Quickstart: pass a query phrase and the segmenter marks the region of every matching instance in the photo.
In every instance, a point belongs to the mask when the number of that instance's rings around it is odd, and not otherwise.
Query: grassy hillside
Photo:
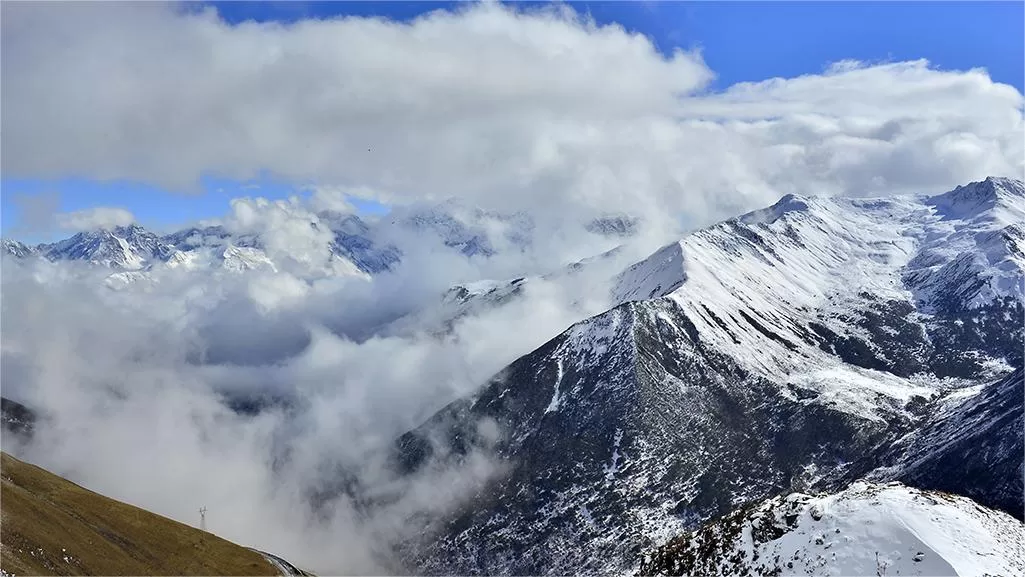
[[[2,475],[2,518],[0,522],[0,567],[8,575],[277,575],[281,573],[258,553],[192,527],[97,494],[39,468],[2,453],[0,468]]]

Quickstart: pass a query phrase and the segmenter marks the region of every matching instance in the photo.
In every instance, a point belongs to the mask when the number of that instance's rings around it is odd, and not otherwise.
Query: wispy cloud
[[[70,231],[81,231],[101,229],[107,229],[119,226],[127,226],[135,222],[135,218],[129,210],[113,207],[95,207],[78,211],[54,214],[54,219],[59,229]]]

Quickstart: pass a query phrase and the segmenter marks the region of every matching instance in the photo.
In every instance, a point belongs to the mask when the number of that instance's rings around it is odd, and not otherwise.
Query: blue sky
[[[662,52],[700,47],[708,66],[719,75],[712,88],[721,90],[737,82],[818,73],[829,63],[848,58],[872,62],[926,59],[943,69],[986,68],[993,79],[1025,91],[1025,64],[1023,26],[1025,6],[1022,2],[788,2],[569,2],[579,12],[589,13],[599,24],[615,22],[649,36]],[[258,190],[240,183],[211,180],[205,183],[207,194],[187,196],[132,183],[101,183],[76,180],[42,182],[3,178],[1,211],[3,235],[26,236],[18,233],[22,200],[50,195],[64,212],[98,206],[115,206],[129,209],[146,227],[167,228],[204,218],[225,215],[230,198],[249,194],[279,199],[295,192],[287,183],[260,181]],[[454,7],[454,2],[374,2],[212,2],[225,19],[233,23],[245,21],[292,21],[305,18],[328,18],[342,15],[381,16],[404,21],[433,10]],[[367,204],[361,209],[379,213],[383,208]]]

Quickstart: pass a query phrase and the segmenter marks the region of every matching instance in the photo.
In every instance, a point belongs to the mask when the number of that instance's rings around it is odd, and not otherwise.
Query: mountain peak
[[[983,181],[988,185],[1000,190],[1005,193],[1017,196],[1025,196],[1025,183],[1019,179],[1004,177],[989,176]]]
[[[964,219],[974,217],[999,207],[1017,207],[1016,213],[1025,210],[1022,206],[1025,201],[1025,184],[1020,180],[1011,178],[990,176],[983,180],[959,186],[948,192],[930,198],[929,202],[946,218]]]
[[[599,217],[592,220],[585,225],[585,229],[589,232],[603,236],[620,237],[630,237],[636,234],[640,226],[640,218],[625,214],[613,214]]]
[[[40,247],[46,257],[51,260],[83,260],[115,268],[132,270],[142,268],[151,260],[166,260],[173,252],[173,248],[142,226],[133,224],[80,232],[69,238],[50,245]]]
[[[745,224],[770,224],[781,218],[789,213],[798,212],[804,212],[808,210],[812,199],[796,194],[787,194],[774,204],[766,208],[750,212],[740,216],[737,220]]]
[[[991,176],[981,181],[961,185],[950,191],[935,198],[945,198],[952,202],[964,203],[969,202],[981,202],[994,201],[1003,196],[1014,196],[1021,197],[1025,196],[1025,187],[1021,180],[1004,177],[997,177]]]

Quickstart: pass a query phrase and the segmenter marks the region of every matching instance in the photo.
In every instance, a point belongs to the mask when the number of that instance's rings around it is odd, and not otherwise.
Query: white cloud
[[[534,11],[488,3],[427,15],[408,24],[359,18],[227,26],[211,11],[185,11],[158,4],[34,4],[3,6],[4,171],[14,175],[51,176],[75,173],[98,178],[136,178],[184,190],[206,172],[243,179],[268,171],[299,183],[368,190],[396,202],[455,195],[487,207],[571,212],[683,213],[698,224],[766,204],[787,192],[861,195],[943,189],[991,174],[1023,175],[1022,96],[1014,88],[992,82],[984,71],[939,71],[922,62],[873,65],[844,61],[817,75],[736,85],[720,95],[701,92],[713,75],[697,53],[659,54],[648,39],[615,26],[597,26],[566,9]]]
[[[198,506],[209,507],[208,523],[220,536],[274,552],[324,574],[377,574],[390,571],[377,564],[388,561],[388,546],[404,535],[412,510],[440,512],[472,492],[473,485],[496,470],[485,456],[467,461],[466,468],[447,468],[432,476],[395,481],[381,466],[379,450],[452,400],[475,389],[509,362],[538,346],[575,321],[608,307],[598,276],[578,275],[565,283],[530,281],[521,300],[459,321],[445,338],[430,335],[431,326],[415,323],[388,336],[366,330],[409,309],[439,303],[439,286],[453,271],[420,277],[419,266],[368,281],[344,277],[311,282],[285,273],[229,275],[176,269],[161,271],[145,289],[106,290],[100,271],[74,263],[38,263],[4,268],[0,360],[4,396],[24,402],[51,419],[18,454],[100,492],[194,525]],[[323,516],[312,515],[307,492],[340,482],[334,465],[343,465],[363,482],[402,497],[397,504],[368,518],[354,513],[345,499],[332,502]],[[253,418],[231,412],[222,400],[229,393],[237,396],[282,395],[295,402],[291,409],[265,412]],[[432,268],[449,266],[445,258],[428,259]],[[359,341],[339,335],[360,332]]]
[[[135,222],[135,218],[132,213],[125,209],[112,207],[96,207],[78,211],[62,213],[57,213],[54,217],[59,229],[71,231],[86,231],[100,229],[107,229],[119,226],[128,226]]]

